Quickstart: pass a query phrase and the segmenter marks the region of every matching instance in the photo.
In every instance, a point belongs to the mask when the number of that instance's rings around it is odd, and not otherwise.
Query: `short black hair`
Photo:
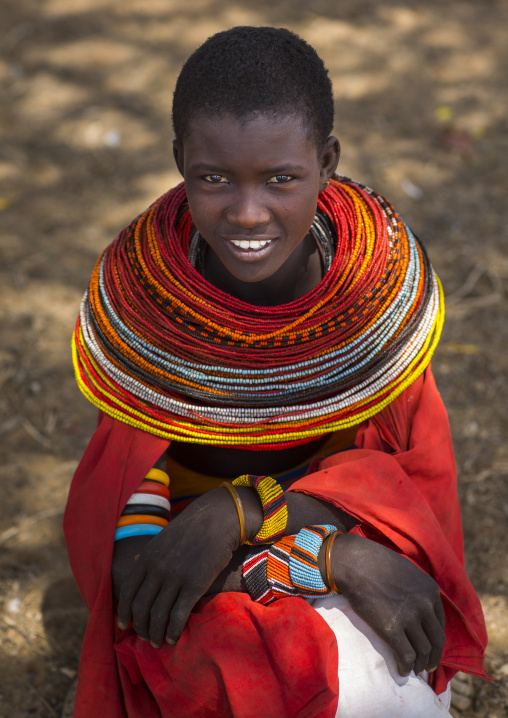
[[[189,124],[197,114],[217,115],[230,114],[241,119],[259,113],[300,114],[318,148],[322,147],[333,129],[334,111],[332,85],[323,62],[314,49],[296,34],[284,28],[239,26],[210,36],[186,61],[179,75],[173,97],[173,127],[177,141],[182,141],[189,131]]]

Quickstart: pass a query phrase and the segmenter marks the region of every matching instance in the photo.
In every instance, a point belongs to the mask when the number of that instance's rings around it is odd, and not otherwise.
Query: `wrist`
[[[257,535],[263,525],[263,508],[257,492],[252,487],[234,486],[242,503],[245,517],[245,525],[246,539],[250,541]]]
[[[348,587],[351,579],[354,575],[358,562],[362,562],[362,555],[365,548],[365,543],[370,540],[355,534],[344,534],[337,537],[334,543],[331,560],[332,571],[336,585],[340,592],[347,595]]]
[[[364,547],[364,543],[369,539],[353,534],[344,533],[337,535],[333,543],[330,558],[330,569],[332,573],[336,588],[342,593],[346,594],[349,577],[354,569],[357,560],[360,560],[360,554]],[[328,545],[328,541],[324,541],[322,546],[318,555],[318,564],[321,575],[326,585],[330,583],[327,575],[326,556]]]

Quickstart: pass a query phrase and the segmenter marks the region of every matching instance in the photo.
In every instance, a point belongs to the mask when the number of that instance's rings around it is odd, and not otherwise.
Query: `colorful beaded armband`
[[[294,535],[283,537],[273,544],[268,551],[266,566],[266,573],[267,583],[274,600],[290,596],[299,596],[300,594],[297,588],[292,584],[290,574],[289,564],[291,552],[296,538]]]
[[[289,568],[291,582],[298,591],[300,595],[310,597],[318,596],[322,597],[332,595],[329,587],[323,582],[318,563],[318,555],[325,538],[338,529],[332,525],[318,525],[301,529],[296,538],[290,553]]]
[[[272,543],[278,538],[283,535],[287,525],[288,515],[286,502],[284,493],[278,482],[269,476],[242,475],[232,482],[234,486],[250,486],[256,489],[262,504],[263,512],[263,524],[257,535],[251,540],[245,544],[254,545],[268,543]]]
[[[243,564],[242,573],[250,596],[253,601],[260,603],[264,605],[268,605],[277,599],[271,592],[267,579],[267,560],[269,549],[265,547],[258,546],[253,548],[247,556]]]

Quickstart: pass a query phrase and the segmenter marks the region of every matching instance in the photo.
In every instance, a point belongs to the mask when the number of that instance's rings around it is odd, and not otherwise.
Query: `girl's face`
[[[330,138],[320,154],[300,116],[277,117],[262,114],[249,118],[238,118],[229,115],[209,118],[201,115],[194,119],[182,145],[174,141],[175,160],[184,178],[191,216],[196,227],[227,272],[240,282],[253,283],[273,278],[278,282],[290,282],[305,238],[315,215],[318,195],[335,170],[338,163],[340,149],[337,138]]]

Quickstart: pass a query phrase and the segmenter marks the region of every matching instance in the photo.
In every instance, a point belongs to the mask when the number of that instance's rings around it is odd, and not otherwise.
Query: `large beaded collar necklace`
[[[83,300],[73,340],[73,357],[78,385],[87,398],[104,412],[130,425],[170,440],[258,449],[286,448],[336,430],[356,425],[377,413],[397,397],[426,369],[438,341],[444,316],[442,290],[423,247],[384,197],[347,178],[337,176],[320,196],[313,232],[323,252],[325,272],[322,281],[303,298],[278,306],[253,306],[215,288],[199,273],[199,241],[195,237],[183,183],[163,196],[126,228],[99,258]]]

